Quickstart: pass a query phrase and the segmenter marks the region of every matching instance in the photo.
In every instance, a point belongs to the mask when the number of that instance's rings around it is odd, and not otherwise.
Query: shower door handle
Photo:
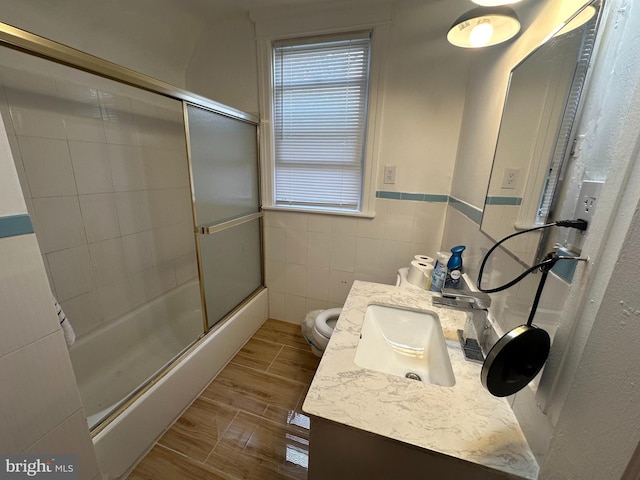
[[[196,233],[202,235],[210,235],[242,224],[259,218],[263,217],[263,212],[258,212],[218,224],[206,226],[196,226]]]

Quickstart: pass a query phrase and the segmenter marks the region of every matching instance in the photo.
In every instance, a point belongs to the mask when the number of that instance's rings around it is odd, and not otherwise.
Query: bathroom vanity
[[[481,364],[465,360],[456,331],[464,328],[468,312],[434,306],[430,292],[404,289],[393,286],[357,281],[353,285],[331,340],[318,368],[302,408],[311,417],[309,480],[366,478],[371,479],[437,479],[462,478],[466,480],[485,479],[537,479],[538,466],[507,400],[491,396],[482,386],[480,380]],[[453,386],[443,386],[411,379],[358,366],[355,360],[366,311],[370,305],[385,305],[412,310],[431,312],[438,320],[443,332],[455,382]]]

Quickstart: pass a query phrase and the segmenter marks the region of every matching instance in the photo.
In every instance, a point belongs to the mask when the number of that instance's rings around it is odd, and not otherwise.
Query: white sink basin
[[[416,375],[423,382],[450,387],[456,384],[444,337],[438,318],[434,314],[381,305],[369,305],[366,311],[359,341],[356,351],[355,362],[360,367],[417,380]]]

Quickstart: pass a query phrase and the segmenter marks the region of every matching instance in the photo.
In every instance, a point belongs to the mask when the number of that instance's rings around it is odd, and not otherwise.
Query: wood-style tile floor
[[[276,479],[307,479],[309,436],[309,419],[300,409],[319,361],[311,352],[297,325],[269,319],[157,443],[127,478],[134,480],[224,479],[228,480],[247,479],[265,480]]]

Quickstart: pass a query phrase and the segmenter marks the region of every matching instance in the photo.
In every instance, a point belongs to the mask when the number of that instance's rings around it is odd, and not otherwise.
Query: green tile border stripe
[[[482,218],[483,210],[476,207],[449,195],[449,205],[451,206],[469,218],[477,224],[480,225]]]
[[[415,201],[434,202],[446,203],[449,199],[448,195],[429,194],[415,193],[403,192],[381,191],[376,191],[376,198],[403,200]]]
[[[422,201],[426,202],[447,203],[479,225],[482,219],[483,210],[449,195],[429,194],[412,193],[404,192],[376,191],[376,198],[399,200]],[[518,198],[516,197],[487,197],[490,198]],[[517,203],[507,203],[510,205]]]
[[[0,238],[10,237],[27,234],[34,233],[32,222],[28,214],[23,214],[21,215],[17,215],[0,217]]]
[[[520,197],[493,196],[488,196],[485,203],[489,205],[501,205],[514,206],[518,206],[522,204],[522,198]]]
[[[376,198],[391,199],[393,199],[400,200],[401,198],[402,193],[400,192],[379,191],[378,191],[376,193]]]
[[[572,283],[572,282],[577,265],[578,261],[576,260],[559,260],[550,271],[557,275],[568,283]],[[571,257],[572,256],[579,256],[574,253],[565,249],[561,248],[557,250],[558,255]]]

